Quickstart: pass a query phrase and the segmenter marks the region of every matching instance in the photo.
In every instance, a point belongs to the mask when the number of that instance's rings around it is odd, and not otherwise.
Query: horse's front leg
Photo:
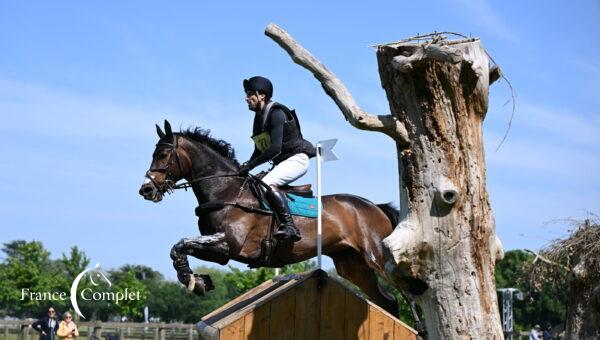
[[[182,239],[172,247],[170,255],[173,261],[173,265],[177,272],[177,276],[179,281],[186,286],[188,290],[193,292],[198,295],[204,295],[205,292],[214,289],[212,281],[209,275],[202,275],[194,274],[189,266],[187,256],[190,255],[199,259],[218,263],[222,265],[226,264],[229,260],[229,247],[226,241],[224,233],[216,233],[211,235]]]

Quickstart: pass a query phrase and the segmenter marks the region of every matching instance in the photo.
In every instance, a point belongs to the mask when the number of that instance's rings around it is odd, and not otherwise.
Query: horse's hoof
[[[201,275],[196,275],[203,281],[205,290],[207,292],[212,290],[215,288],[213,282],[211,278],[208,274],[199,274]]]
[[[202,279],[202,278],[195,274],[189,274],[189,280],[187,286],[187,290],[194,293],[196,295],[202,296],[204,295],[206,291],[204,283]]]

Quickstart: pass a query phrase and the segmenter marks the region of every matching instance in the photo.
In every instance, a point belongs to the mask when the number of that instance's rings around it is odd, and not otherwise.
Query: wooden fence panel
[[[270,338],[280,340],[294,340],[295,304],[295,289],[291,289],[276,299],[270,302],[271,306],[271,313]]]
[[[345,315],[344,311],[345,307],[345,289],[341,287],[338,283],[331,281],[327,281],[321,291],[321,320],[320,329],[321,339],[343,339],[344,335],[344,319]]]
[[[308,280],[303,284],[295,288],[295,303],[294,338],[296,340],[307,340],[318,339],[319,335],[319,329],[320,295],[317,286],[318,283],[316,277]]]
[[[252,312],[247,314],[245,317],[245,339],[258,340],[269,340],[270,324],[270,310],[271,306],[269,302],[266,304],[261,306]]]

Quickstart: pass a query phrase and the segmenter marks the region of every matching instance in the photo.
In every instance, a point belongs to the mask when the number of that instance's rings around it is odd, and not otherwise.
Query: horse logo
[[[89,273],[89,280],[93,286],[98,286],[100,281],[104,281],[108,286],[110,288],[112,284],[105,274],[100,268],[99,262],[93,267],[85,270],[78,274],[73,283],[70,291],[71,295],[70,299],[73,307],[75,311],[81,318],[85,319],[79,308],[77,300],[77,290],[79,283],[85,275],[87,273]]]

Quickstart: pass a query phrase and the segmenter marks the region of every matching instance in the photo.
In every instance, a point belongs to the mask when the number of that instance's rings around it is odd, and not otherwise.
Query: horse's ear
[[[173,135],[170,123],[166,120],[164,122],[164,126],[167,139],[172,139],[173,137]]]
[[[166,137],[165,133],[162,130],[158,124],[155,124],[157,133],[160,139],[162,139]]]

